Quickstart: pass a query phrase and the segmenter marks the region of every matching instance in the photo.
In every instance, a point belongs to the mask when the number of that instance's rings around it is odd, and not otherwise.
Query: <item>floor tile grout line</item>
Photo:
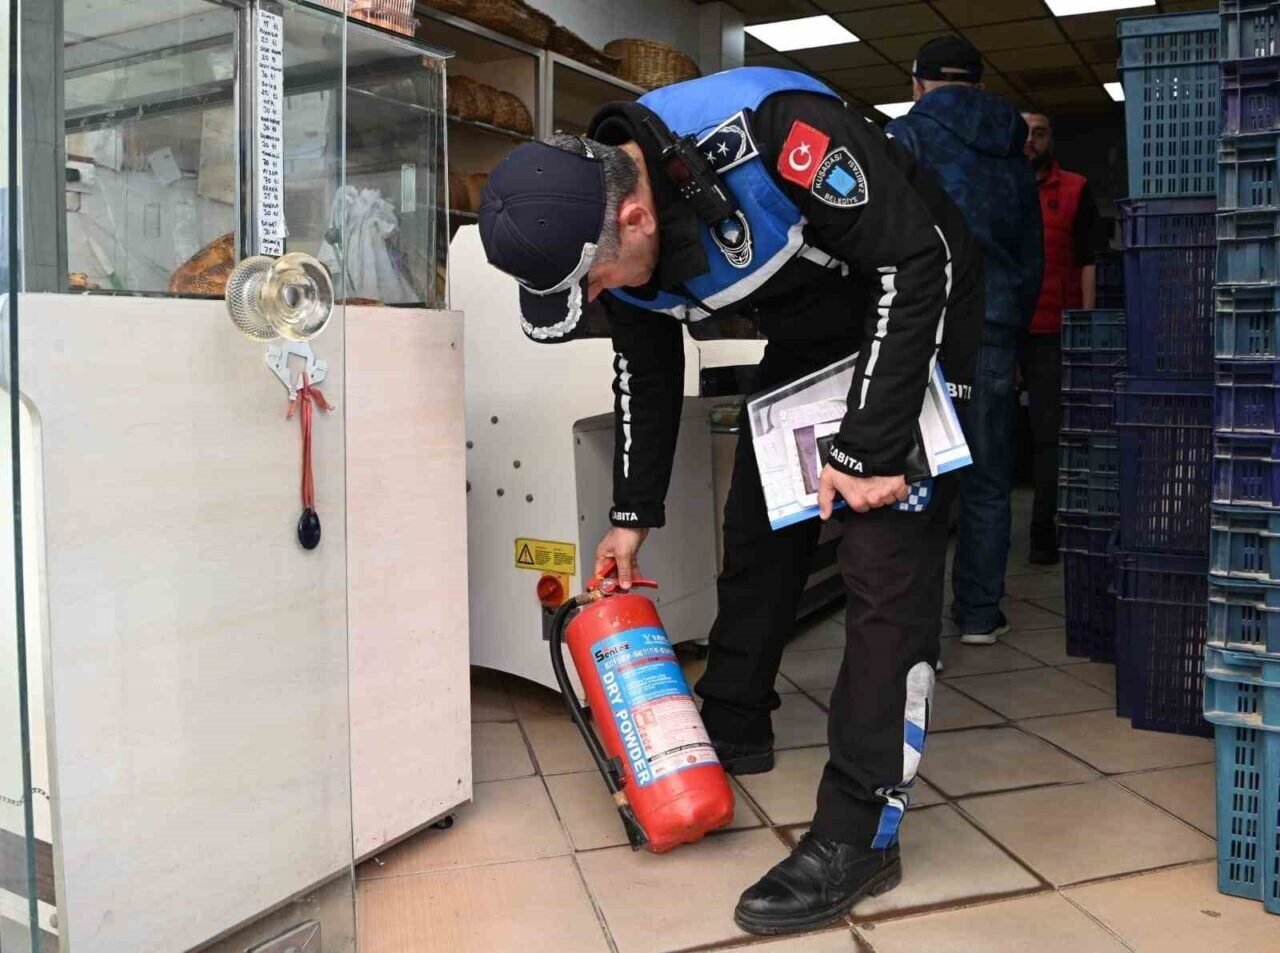
[[[1180,861],[1142,869],[1122,872],[1059,885],[1055,888],[1060,892],[1104,885],[1151,875],[1200,866],[1216,865],[1216,858],[1200,858],[1192,860]]]
[[[620,953],[619,948],[613,937],[603,910],[593,892],[575,853],[571,855],[571,862],[603,934],[607,945],[611,953]]]
[[[1068,896],[1060,887],[1056,893],[1065,901],[1111,936],[1127,950],[1131,953],[1141,953],[1138,949],[1101,919],[1075,901],[1072,897]]]
[[[977,791],[966,794],[956,795],[947,795],[937,783],[922,775],[923,779],[947,798],[949,803],[955,803],[987,797],[991,797],[1035,791],[1077,786],[1091,783],[1105,779],[1091,768],[1094,773],[1094,777],[1076,780],[1056,781],[985,791]]]
[[[1043,884],[1033,887],[1027,887],[1000,893],[960,898],[894,910],[853,920],[854,929],[877,928],[890,923],[986,906],[1039,896],[1046,896],[1055,891],[1051,884]]]
[[[1022,867],[1034,878],[1045,887],[1056,889],[1056,887],[1037,871],[1031,864],[1002,842],[975,817],[966,809],[962,802],[951,802],[954,809],[966,820],[1001,851]]]
[[[1035,719],[1022,719],[1009,722],[1011,725],[1025,734],[1049,746],[1065,756],[1085,766],[1103,777],[1107,777],[1108,773],[1103,769],[1057,743],[1038,734],[1025,725],[1026,721]],[[1046,718],[1060,718],[1080,714],[1087,714],[1091,712],[1081,712],[1079,713],[1065,713],[1064,715],[1034,716]],[[1109,711],[1113,709],[1097,709],[1094,711]]]
[[[1129,769],[1114,772],[1089,762],[1084,756],[1075,754],[1056,742],[1040,735],[1027,726],[1026,722],[1052,718],[1061,718],[1094,713],[1101,711],[1114,711],[1110,708],[1102,708],[1087,712],[1066,713],[1062,715],[1034,716],[1029,718],[1009,721],[1009,724],[1037,739],[1053,747],[1062,753],[1089,767],[1105,778],[1110,778],[1133,774],[1142,774],[1175,768],[1200,766],[1213,763],[1212,759],[1183,765],[1168,765],[1151,768]]]
[[[1204,831],[1197,827],[1189,821],[1181,817],[1162,805],[1158,804],[1137,791],[1130,789],[1118,779],[1125,775],[1111,775],[1105,779],[1125,792],[1135,797],[1180,823],[1182,825],[1195,832],[1208,837],[1216,843],[1217,839],[1216,834]]]
[[[563,853],[539,856],[445,866],[426,870],[419,870],[368,877],[358,877],[357,882],[374,884],[379,882],[431,876],[495,867],[503,867],[515,864],[532,863],[564,857],[572,857],[576,853],[571,849]]]

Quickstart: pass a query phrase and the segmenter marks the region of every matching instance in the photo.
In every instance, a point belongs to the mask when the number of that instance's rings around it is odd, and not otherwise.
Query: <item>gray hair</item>
[[[586,138],[561,133],[557,133],[544,140],[546,144],[577,155],[584,155],[584,147],[602,162],[605,174],[606,204],[603,229],[598,242],[597,261],[608,261],[616,259],[620,252],[620,241],[618,224],[618,213],[623,200],[638,187],[640,179],[638,167],[630,155],[621,148],[607,145]]]

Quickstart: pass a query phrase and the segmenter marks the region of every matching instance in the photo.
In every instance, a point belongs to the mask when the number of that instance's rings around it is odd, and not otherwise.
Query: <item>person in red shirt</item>
[[[1023,113],[1029,130],[1024,152],[1034,168],[1039,185],[1044,241],[1044,272],[1039,300],[1029,330],[1019,344],[1019,360],[1023,382],[1029,396],[1029,413],[1034,445],[1033,470],[1034,493],[1029,562],[1050,566],[1058,561],[1056,525],[1058,466],[1058,434],[1061,424],[1061,322],[1064,309],[1094,309],[1096,298],[1095,264],[1099,229],[1098,207],[1085,177],[1062,169],[1055,157],[1052,127],[1047,115]]]

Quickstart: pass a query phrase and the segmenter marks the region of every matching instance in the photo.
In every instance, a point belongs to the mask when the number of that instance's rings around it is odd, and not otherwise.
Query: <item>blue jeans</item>
[[[1016,355],[1015,343],[984,340],[978,358],[972,400],[968,407],[958,409],[974,463],[961,471],[958,535],[953,566],[953,616],[962,632],[989,631],[1000,623],[1011,528],[1012,456],[1012,420]]]

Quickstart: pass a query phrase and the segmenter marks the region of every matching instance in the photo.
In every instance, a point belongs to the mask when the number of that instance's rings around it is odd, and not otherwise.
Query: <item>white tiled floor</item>
[[[629,851],[608,797],[556,695],[535,686],[477,670],[473,682],[476,795],[450,830],[425,832],[360,868],[360,938],[362,953],[637,953],[733,949],[762,953],[1260,953],[1280,949],[1280,918],[1268,916],[1257,903],[1220,896],[1215,888],[1212,744],[1206,740],[1135,731],[1114,715],[1112,667],[1067,657],[1061,612],[1061,574],[1027,565],[1015,542],[1006,608],[1015,632],[994,650],[947,640],[916,800],[902,830],[905,882],[890,894],[860,904],[848,922],[805,936],[767,942],[741,934],[731,920],[738,893],[786,853],[811,819],[817,782],[825,759],[825,706],[839,660],[840,628],[834,620],[808,625],[785,653],[775,725],[780,750],[775,771],[734,782],[738,812],[730,829],[661,857]]]

